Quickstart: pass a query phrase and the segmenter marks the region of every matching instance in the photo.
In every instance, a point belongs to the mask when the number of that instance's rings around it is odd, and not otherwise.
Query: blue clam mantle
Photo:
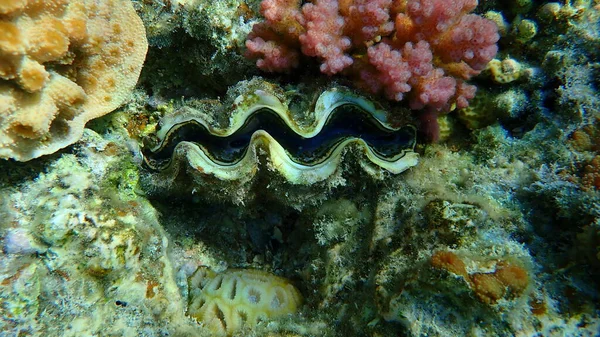
[[[334,173],[342,159],[346,148],[352,144],[358,147],[364,155],[362,160],[396,175],[417,164],[417,154],[413,151],[416,139],[416,130],[411,124],[393,128],[387,123],[385,111],[376,109],[371,102],[344,90],[332,89],[322,92],[314,105],[312,123],[302,125],[296,121],[287,105],[276,96],[264,90],[257,89],[251,93],[238,96],[233,105],[228,127],[222,128],[215,127],[205,118],[183,114],[168,116],[161,120],[161,129],[156,133],[157,144],[144,152],[144,162],[150,170],[162,171],[172,169],[174,157],[186,157],[189,164],[198,172],[214,176],[221,180],[245,180],[255,174],[258,168],[257,148],[264,148],[272,167],[290,182],[296,184],[311,184],[326,179]]]

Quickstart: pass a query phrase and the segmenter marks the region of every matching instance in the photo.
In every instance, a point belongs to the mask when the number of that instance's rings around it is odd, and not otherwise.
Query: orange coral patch
[[[531,313],[538,316],[545,314],[547,311],[546,303],[542,300],[532,299],[529,303]]]
[[[491,304],[504,297],[506,290],[504,284],[497,279],[494,274],[488,273],[476,273],[471,275],[471,278],[473,290],[480,300],[486,303]]]
[[[584,172],[581,181],[581,183],[584,189],[593,189],[600,190],[600,155],[596,155],[584,168]]]
[[[433,266],[437,268],[444,269],[457,275],[463,276],[466,280],[468,278],[468,274],[464,263],[457,255],[452,252],[445,252],[441,251],[435,253],[432,257],[431,262]]]
[[[515,265],[505,261],[499,261],[494,272],[486,273],[476,273],[468,274],[464,261],[453,252],[445,251],[440,251],[433,254],[431,261],[432,265],[436,268],[447,270],[447,271],[464,277],[470,288],[481,301],[488,304],[494,304],[500,299],[510,296],[520,296],[528,288],[530,281],[530,276],[525,268]]]
[[[576,130],[571,136],[570,142],[571,144],[576,150],[581,151],[588,151],[592,149],[593,145],[592,138],[589,133],[588,133],[584,130]]]
[[[396,30],[395,39],[397,39],[393,42],[399,44],[397,45],[402,45],[407,42],[412,40],[416,30],[413,20],[405,14],[401,13],[396,15],[395,22],[395,26]]]
[[[527,272],[524,268],[506,263],[506,262],[499,263],[495,272],[495,275],[498,280],[509,288],[512,293],[516,295],[520,295],[526,289],[529,284],[529,276]]]

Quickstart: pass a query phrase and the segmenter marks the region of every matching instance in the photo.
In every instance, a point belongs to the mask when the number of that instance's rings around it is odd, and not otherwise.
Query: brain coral
[[[80,138],[86,122],[110,112],[121,105],[136,84],[147,50],[147,44],[144,27],[129,0],[1,0],[0,5],[0,97],[0,157],[24,161],[51,153],[76,141]]]
[[[212,332],[217,335],[232,334],[245,326],[253,328],[259,321],[294,313],[301,304],[302,297],[297,289],[286,279],[258,270],[231,270],[218,274],[201,266],[190,279],[190,305],[188,309],[188,314],[196,319]]]

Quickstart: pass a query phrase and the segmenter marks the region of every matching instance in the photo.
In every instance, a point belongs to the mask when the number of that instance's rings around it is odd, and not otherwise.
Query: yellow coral
[[[476,96],[466,108],[460,109],[457,112],[457,116],[460,122],[468,128],[474,130],[490,125],[494,122],[496,118],[494,102],[493,101],[494,95],[482,88],[479,88]]]
[[[513,59],[508,58],[501,61],[497,59],[494,59],[488,63],[488,69],[490,73],[492,78],[495,82],[503,84],[512,82],[520,78],[522,74],[522,68],[519,62]]]
[[[27,0],[0,0],[0,14],[5,14],[24,8],[27,4]]]
[[[81,137],[85,123],[89,120],[109,113],[123,103],[137,82],[147,49],[147,44],[144,27],[129,0],[0,0],[0,94],[0,158],[12,158],[23,161],[51,153],[76,141]]]
[[[213,333],[221,335],[231,334],[245,326],[254,327],[259,321],[294,313],[302,302],[302,298],[298,290],[286,279],[264,272],[256,270],[230,270],[218,274],[201,266],[190,279],[190,305],[188,309],[188,315],[195,318]]]
[[[509,28],[509,26],[501,12],[493,11],[487,11],[484,16],[489,20],[493,21],[498,27],[498,32],[502,37],[506,35]]]
[[[537,33],[537,26],[535,22],[527,19],[523,19],[514,25],[513,31],[517,40],[522,43],[525,43],[532,39]]]
[[[445,141],[449,139],[453,132],[455,128],[454,121],[447,115],[441,115],[437,117],[438,124],[440,130],[439,141]]]

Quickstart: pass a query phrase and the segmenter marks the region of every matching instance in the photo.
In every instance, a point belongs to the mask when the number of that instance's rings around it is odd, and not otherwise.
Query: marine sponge
[[[222,335],[229,334],[239,330],[245,326],[254,327],[259,321],[294,313],[302,302],[302,298],[298,290],[286,279],[258,270],[231,270],[221,273],[216,273],[201,266],[190,278],[190,305],[188,309],[188,315],[195,318],[205,326],[213,333]]]
[[[109,113],[123,103],[136,83],[147,51],[147,44],[144,27],[128,0],[101,1],[83,0],[70,1],[62,0],[34,1],[0,1],[0,117],[0,157],[24,161],[51,153],[76,141],[81,137],[84,125],[89,120]]]

